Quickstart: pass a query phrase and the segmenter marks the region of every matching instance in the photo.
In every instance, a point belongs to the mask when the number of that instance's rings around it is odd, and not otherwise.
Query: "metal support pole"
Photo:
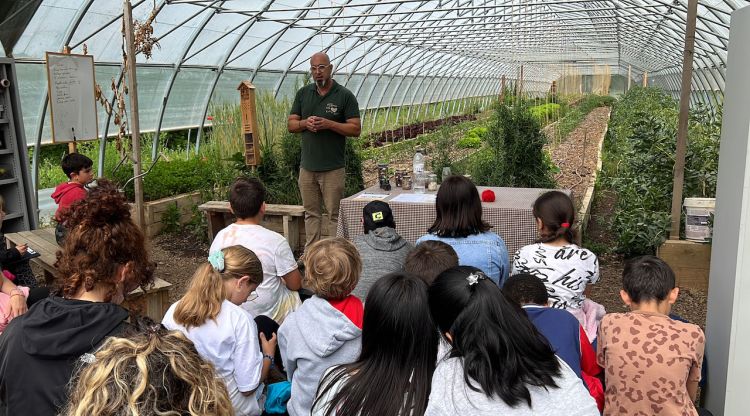
[[[131,132],[131,136],[133,152],[133,167],[135,196],[136,222],[145,233],[144,203],[143,196],[141,169],[141,157],[140,132],[138,106],[138,97],[136,75],[136,57],[134,41],[132,12],[130,0],[123,0],[125,38],[127,55],[126,69],[128,89],[130,97],[130,113],[128,121]]]
[[[692,71],[694,50],[697,9],[698,0],[689,0],[688,5],[687,22],[683,62],[682,81],[680,95],[680,108],[675,160],[671,214],[671,224],[670,239],[680,239],[680,232],[681,214],[683,190],[689,115],[689,106],[691,91]]]
[[[627,83],[627,87],[626,92],[630,90],[631,86],[632,72],[632,65],[628,65],[628,72]]]

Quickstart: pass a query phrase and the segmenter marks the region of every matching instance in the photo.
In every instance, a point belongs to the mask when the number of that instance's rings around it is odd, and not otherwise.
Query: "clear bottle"
[[[425,186],[424,167],[425,161],[422,148],[415,148],[415,154],[413,160],[413,173],[412,177],[413,181],[413,189],[415,193],[425,193]]]

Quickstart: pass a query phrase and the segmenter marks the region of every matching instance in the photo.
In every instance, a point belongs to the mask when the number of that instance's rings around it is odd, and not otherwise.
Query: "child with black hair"
[[[516,252],[513,260],[511,274],[527,273],[537,277],[543,281],[549,294],[549,306],[570,311],[581,322],[591,342],[595,339],[598,322],[604,312],[600,305],[590,302],[599,312],[586,317],[583,310],[587,286],[597,282],[599,278],[599,268],[597,256],[590,251],[575,244],[573,226],[575,219],[575,211],[573,203],[568,195],[559,191],[548,191],[538,197],[533,206],[533,212],[540,237],[536,243],[525,246]]]
[[[57,222],[55,233],[57,241],[61,246],[66,233],[64,224],[66,212],[72,204],[87,197],[87,193],[85,186],[95,178],[92,170],[93,162],[90,158],[79,153],[71,153],[64,156],[61,163],[61,167],[69,181],[59,184],[51,195],[51,197],[58,205],[54,218]]]
[[[351,415],[365,416],[400,415],[422,416],[427,406],[432,375],[435,368],[438,340],[439,335],[432,324],[428,304],[427,285],[417,277],[407,273],[392,273],[381,277],[371,288],[367,297],[362,330],[362,349],[358,359],[352,363],[329,368],[321,381],[311,415],[320,416]]]
[[[442,335],[451,346],[449,354],[438,362],[433,376],[430,397],[425,415],[496,415],[500,414],[531,415],[599,416],[596,404],[579,379],[567,364],[558,357],[527,318],[518,313],[517,307],[504,297],[499,287],[476,267],[460,266],[447,270],[438,276],[428,290],[429,307],[434,321]]]
[[[529,274],[519,274],[510,277],[501,290],[505,296],[516,304],[520,306],[539,332],[543,335],[555,352],[557,356],[564,360],[579,377],[583,380],[591,395],[596,400],[599,410],[603,410],[604,398],[604,393],[601,381],[599,377],[601,370],[596,361],[596,354],[578,320],[570,313],[564,310],[548,307],[548,294],[544,283],[538,278]]]
[[[621,415],[663,414],[698,415],[693,402],[696,398],[705,344],[704,332],[696,325],[673,320],[668,315],[680,291],[675,285],[675,275],[669,266],[662,260],[654,256],[640,256],[627,262],[623,272],[621,298],[632,312],[607,314],[599,327],[597,362],[605,369],[606,385],[604,415]]]

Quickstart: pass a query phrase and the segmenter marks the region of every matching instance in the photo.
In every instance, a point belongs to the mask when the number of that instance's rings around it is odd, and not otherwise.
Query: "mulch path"
[[[594,176],[597,166],[598,147],[609,120],[609,107],[600,107],[591,111],[577,128],[576,127],[563,142],[555,145],[550,145],[551,160],[561,169],[554,177],[560,189],[568,189],[572,190],[577,205],[581,203],[588,187],[592,186],[595,180]]]

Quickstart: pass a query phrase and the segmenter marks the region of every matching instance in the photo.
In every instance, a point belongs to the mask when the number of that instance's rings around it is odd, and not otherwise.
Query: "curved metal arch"
[[[227,51],[224,57],[223,62],[216,72],[207,96],[208,97],[203,107],[201,119],[196,138],[196,154],[199,149],[203,130],[205,126],[205,122],[211,101],[211,98],[226,67],[228,65],[229,59],[239,45],[239,44],[247,33],[258,20],[256,16],[243,23],[247,25]],[[275,0],[268,0],[264,6],[263,9],[269,8]]]
[[[288,30],[292,27],[293,23],[290,23],[278,33],[275,40],[271,43],[268,46],[258,61],[255,67],[252,71],[252,75],[250,79],[251,83],[254,80],[263,63],[270,52],[273,48]],[[303,9],[303,10],[299,12],[295,18],[295,21],[299,19],[307,13],[307,9]],[[309,0],[304,7],[307,8],[314,4],[316,0]]]
[[[291,49],[301,46],[297,52],[290,60],[289,63],[279,79],[274,89],[274,97],[276,97],[281,86],[292,66],[301,53],[313,38],[323,32],[325,27],[329,26],[335,22],[334,14],[332,14],[330,18],[326,19],[326,24],[322,25],[320,29],[319,29],[302,42],[300,42]],[[341,36],[323,49],[327,52],[332,46],[341,41],[343,41],[349,36]],[[346,3],[339,8],[335,13],[342,13],[345,6],[349,4],[352,0],[346,0]],[[376,6],[371,6],[368,10],[372,10]],[[354,21],[360,20],[358,16]]]
[[[359,65],[364,58],[377,44],[376,42],[372,42],[369,48],[366,49],[358,60],[353,68],[347,77],[346,82],[350,79],[351,75],[355,73]],[[411,24],[408,29],[412,29],[418,27],[430,27],[428,26],[424,26],[428,23],[423,19],[418,20],[409,20],[399,23],[404,25]],[[375,22],[373,22],[373,26],[378,23],[382,22],[382,20],[387,16],[382,16]],[[425,4],[429,3],[429,0],[424,0],[426,1],[422,1],[420,6],[424,6]],[[431,17],[434,12],[428,12],[427,17]],[[380,29],[375,32],[378,33],[382,31],[387,31],[387,29]],[[353,50],[357,46],[356,44],[350,49]],[[446,4],[450,3],[451,0],[444,3]],[[368,75],[370,74],[365,74],[365,80]],[[398,8],[399,7],[404,4],[399,4]],[[457,5],[459,0],[456,0]],[[349,53],[347,52],[345,55]]]
[[[42,103],[40,104],[39,121],[37,128],[36,137],[32,159],[32,186],[35,191],[36,205],[38,208],[38,170],[39,150],[41,146],[41,140],[46,120],[46,115],[48,103],[48,90],[45,84],[45,91],[42,95]],[[65,46],[69,44],[77,29],[92,4],[95,0],[87,0],[78,10],[71,23],[67,28],[59,49],[62,50]]]
[[[161,105],[157,119],[157,123],[152,143],[152,149],[151,154],[152,160],[156,160],[158,152],[159,138],[164,116],[172,88],[180,71],[182,65],[185,61],[186,57],[194,43],[213,17],[217,15],[217,11],[215,9],[205,15],[199,24],[193,31],[190,38],[185,44],[178,62],[174,64],[174,68],[165,87]],[[211,4],[221,3],[222,4],[226,1],[218,0]],[[211,6],[205,6],[204,12],[208,10]],[[209,96],[207,100],[211,98]]]

